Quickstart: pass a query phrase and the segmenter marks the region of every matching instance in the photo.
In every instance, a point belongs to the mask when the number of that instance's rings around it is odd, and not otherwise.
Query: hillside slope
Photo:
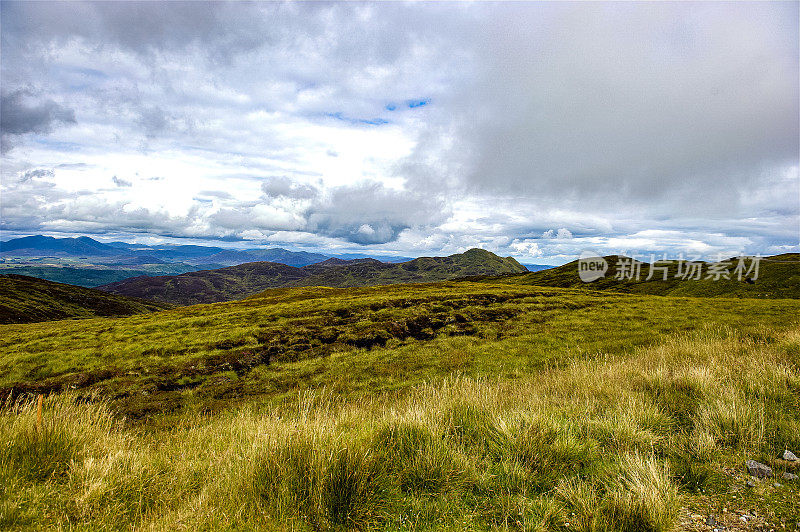
[[[516,284],[597,290],[608,290],[639,294],[705,297],[773,298],[800,298],[800,254],[783,254],[760,259],[757,279],[753,280],[753,275],[743,276],[741,282],[733,273],[739,258],[731,258],[724,262],[730,263],[731,278],[715,280],[707,277],[709,263],[702,263],[702,278],[698,280],[683,280],[676,277],[678,266],[677,262],[669,262],[667,280],[663,280],[663,272],[655,272],[652,279],[645,280],[649,273],[650,264],[641,263],[641,276],[639,280],[616,280],[615,275],[623,258],[618,256],[606,256],[609,267],[605,277],[589,283],[584,283],[578,276],[578,261],[573,261],[562,266],[528,274],[514,278],[511,282]],[[749,259],[744,262],[749,267],[750,263]]]
[[[189,305],[201,303],[210,303],[234,300],[271,288],[283,286],[304,276],[302,269],[274,262],[254,262],[213,270],[205,270],[173,276],[137,277],[101,286],[97,288],[115,294],[181,305]]]
[[[162,310],[171,306],[106,293],[101,291],[43,280],[36,278],[19,275],[0,275],[0,324],[26,323],[75,318],[106,316],[125,316]]]
[[[350,260],[334,259],[298,268],[270,262],[258,262],[214,270],[199,271],[175,276],[139,277],[105,285],[98,288],[112,293],[184,305],[229,301],[242,298],[270,288],[308,286],[350,287],[405,283],[440,281],[478,275],[500,275],[520,273],[528,270],[512,258],[502,258],[490,252],[479,249],[473,249],[464,253],[443,257],[424,257],[401,263],[383,263],[374,259],[358,259]]]

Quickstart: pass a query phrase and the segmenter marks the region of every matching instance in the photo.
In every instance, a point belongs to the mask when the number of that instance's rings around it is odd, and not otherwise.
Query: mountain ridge
[[[182,305],[228,301],[245,297],[273,288],[312,286],[349,287],[448,280],[463,277],[482,275],[498,275],[527,272],[526,268],[510,257],[503,258],[485,250],[475,249],[445,257],[422,257],[402,263],[384,263],[374,259],[355,259],[348,261],[332,258],[323,262],[297,268],[277,263],[265,262],[250,263],[213,270],[205,270],[173,276],[138,277],[104,285],[98,288],[112,293]]]

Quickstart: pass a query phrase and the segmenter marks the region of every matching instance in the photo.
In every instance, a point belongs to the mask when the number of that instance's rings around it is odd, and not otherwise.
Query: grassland
[[[170,305],[120,296],[76,286],[52,282],[36,278],[18,275],[0,275],[0,323],[23,323],[102,316],[124,316],[134,314],[147,313],[171,307]]]
[[[216,410],[245,399],[277,400],[308,386],[326,386],[344,395],[396,390],[456,372],[472,376],[492,375],[508,378],[601,353],[615,354],[633,347],[659,341],[665,335],[711,325],[725,325],[753,331],[762,326],[785,327],[797,320],[800,300],[762,300],[662,298],[503,284],[452,282],[348,289],[317,288],[275,289],[239,302],[196,306],[114,320],[94,319],[2,327],[0,337],[0,393],[51,392],[73,389],[100,392],[112,398],[122,413],[136,419],[169,412]]]
[[[37,428],[34,404],[22,401],[5,409],[0,420],[0,526],[7,529],[74,528],[78,529],[237,530],[328,530],[333,529],[627,531],[703,530],[695,516],[713,515],[732,529],[797,530],[800,511],[797,481],[759,481],[747,488],[743,461],[752,458],[771,464],[776,474],[797,469],[795,464],[774,459],[784,447],[800,447],[800,333],[796,330],[741,334],[730,327],[715,327],[671,336],[659,343],[610,356],[576,359],[564,366],[509,379],[456,377],[413,387],[403,394],[366,395],[348,400],[329,388],[303,392],[290,401],[269,408],[245,407],[209,416],[187,415],[169,429],[146,432],[122,424],[104,402],[83,402],[68,394],[47,399],[41,428]],[[740,515],[754,515],[749,527],[741,522]]]
[[[669,531],[705,529],[691,515],[713,515],[727,526],[797,530],[800,517],[798,481],[759,481],[747,488],[744,459],[771,464],[777,476],[796,467],[775,458],[784,448],[800,451],[800,300],[660,297],[515,284],[516,279],[344,288],[276,288],[241,301],[179,308],[147,315],[0,326],[0,385],[7,402],[0,415],[0,528],[308,530],[353,529],[410,530],[468,529]],[[36,428],[35,406],[26,399],[36,392],[47,393],[43,427]],[[758,515],[745,526],[736,512],[753,512]]]

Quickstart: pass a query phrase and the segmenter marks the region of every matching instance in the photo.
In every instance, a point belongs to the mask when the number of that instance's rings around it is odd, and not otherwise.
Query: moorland
[[[0,524],[3,528],[312,530],[339,529],[425,530],[502,529],[535,530],[711,530],[710,521],[730,529],[798,529],[800,485],[791,479],[799,464],[781,459],[785,450],[800,450],[800,301],[775,292],[764,298],[772,274],[763,269],[761,291],[691,297],[637,293],[625,286],[543,286],[534,273],[421,283],[338,288],[320,286],[272,288],[236,301],[186,306],[121,317],[93,317],[0,326],[0,387],[6,400],[0,419],[3,445],[0,449]],[[771,467],[772,478],[750,477],[744,461],[753,459]],[[791,291],[795,264],[787,260],[783,289]],[[40,422],[35,400],[45,398]]]

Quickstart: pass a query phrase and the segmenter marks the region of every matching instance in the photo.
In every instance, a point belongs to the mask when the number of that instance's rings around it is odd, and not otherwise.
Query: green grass
[[[170,427],[147,431],[121,423],[103,401],[84,402],[69,394],[47,398],[44,411],[46,430],[37,428],[34,402],[10,403],[0,414],[0,496],[0,526],[11,531],[62,528],[92,529],[367,530],[412,530],[671,531],[679,529],[688,511],[736,518],[738,512],[755,512],[772,529],[798,530],[800,484],[791,481],[776,489],[770,480],[745,489],[744,460],[752,458],[771,464],[778,474],[793,466],[776,459],[778,449],[800,446],[800,331],[796,328],[759,337],[724,326],[668,336],[658,345],[631,349],[613,356],[576,360],[565,366],[510,379],[454,377],[414,387],[401,396],[386,394],[347,399],[329,389],[302,393],[293,400],[270,408],[242,407],[211,416],[186,415]],[[661,407],[661,396],[692,389],[693,414],[673,413]]]
[[[776,489],[769,480],[746,489],[745,459],[769,463],[778,474],[798,467],[776,459],[784,449],[800,450],[800,300],[662,297],[520,284],[511,279],[371,287],[274,289],[241,301],[179,308],[143,315],[0,326],[0,395],[8,398],[0,413],[0,528],[16,530],[56,529],[405,530],[677,531],[690,513],[736,516],[735,511],[755,511],[774,529],[798,530],[800,484],[791,481]],[[46,393],[43,425],[38,427],[32,393]]]
[[[665,335],[716,325],[733,326],[758,335],[764,326],[782,328],[796,322],[800,301],[774,300],[659,298],[494,283],[451,282],[350,289],[313,288],[272,290],[240,302],[190,307],[128,318],[69,321],[2,327],[0,338],[0,393],[76,390],[104,393],[129,418],[144,418],[171,412],[218,410],[236,402],[254,399],[271,404],[305,388],[325,386],[345,395],[401,390],[428,380],[439,379],[455,373],[477,377],[487,375],[510,379],[572,360],[621,352],[636,346],[661,342]]]
[[[22,323],[102,316],[122,316],[152,312],[171,307],[170,305],[120,296],[86,288],[47,281],[38,278],[15,275],[0,275],[0,324],[9,323]]]

